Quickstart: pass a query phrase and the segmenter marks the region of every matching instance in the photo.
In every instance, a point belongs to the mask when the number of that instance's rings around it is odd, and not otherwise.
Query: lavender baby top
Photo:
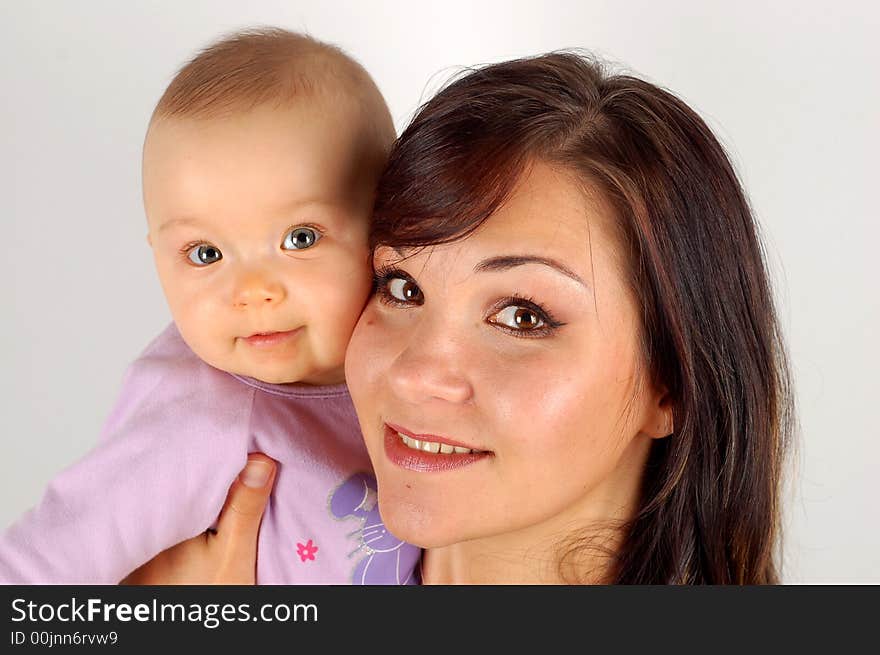
[[[416,567],[421,551],[389,534],[379,517],[375,482],[349,394],[345,386],[274,385],[225,373],[204,363],[185,344],[174,325],[170,325],[128,369],[120,397],[106,423],[97,447],[51,482],[40,503],[7,529],[0,540],[0,584],[113,584],[166,548],[205,531],[215,523],[229,488],[245,464],[248,452],[261,451],[279,462],[275,485],[261,525],[258,548],[257,584],[405,584],[417,582]]]

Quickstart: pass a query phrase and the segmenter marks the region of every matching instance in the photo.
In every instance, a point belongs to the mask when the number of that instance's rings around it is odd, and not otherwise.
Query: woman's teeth
[[[450,454],[459,454],[478,453],[482,451],[473,450],[468,448],[428,441],[421,441],[407,436],[398,432],[398,435],[406,446],[412,449],[431,453]]]

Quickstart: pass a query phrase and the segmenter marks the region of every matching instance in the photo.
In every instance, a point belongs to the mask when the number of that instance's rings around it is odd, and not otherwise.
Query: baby
[[[395,135],[383,97],[363,68],[336,48],[281,29],[241,32],[207,48],[177,74],[159,101],[149,125],[143,152],[143,194],[155,263],[174,321],[129,368],[119,400],[94,451],[53,480],[40,503],[7,530],[0,541],[0,583],[115,583],[166,548],[205,531],[215,522],[229,487],[252,451],[262,451],[279,462],[274,490],[262,522],[258,548],[258,584],[363,583],[412,583],[419,550],[390,536],[377,518],[375,484],[343,375],[344,349],[371,289],[368,231],[375,186]],[[337,491],[354,500],[341,512]]]

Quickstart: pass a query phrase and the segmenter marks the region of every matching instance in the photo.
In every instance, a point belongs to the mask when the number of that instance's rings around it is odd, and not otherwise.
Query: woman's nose
[[[393,361],[388,373],[390,389],[402,400],[412,403],[419,403],[436,400],[454,403],[465,403],[473,397],[473,388],[468,378],[467,371],[468,362],[460,345],[448,335],[439,335],[437,330],[421,330],[417,327],[410,335],[406,346]]]
[[[241,273],[236,280],[233,292],[233,303],[234,307],[263,306],[281,303],[286,297],[286,291],[284,286],[274,277],[263,271],[249,270]]]

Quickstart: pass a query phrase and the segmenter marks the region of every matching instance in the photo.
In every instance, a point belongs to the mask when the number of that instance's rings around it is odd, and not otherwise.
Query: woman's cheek
[[[494,415],[507,426],[514,426],[506,432],[526,447],[541,447],[535,435],[546,435],[545,439],[554,439],[573,430],[582,432],[595,420],[591,408],[597,399],[596,387],[603,388],[593,379],[590,351],[584,344],[585,339],[560,334],[538,341],[517,340],[503,356],[496,353],[492,365],[484,364],[482,386],[494,407]]]

